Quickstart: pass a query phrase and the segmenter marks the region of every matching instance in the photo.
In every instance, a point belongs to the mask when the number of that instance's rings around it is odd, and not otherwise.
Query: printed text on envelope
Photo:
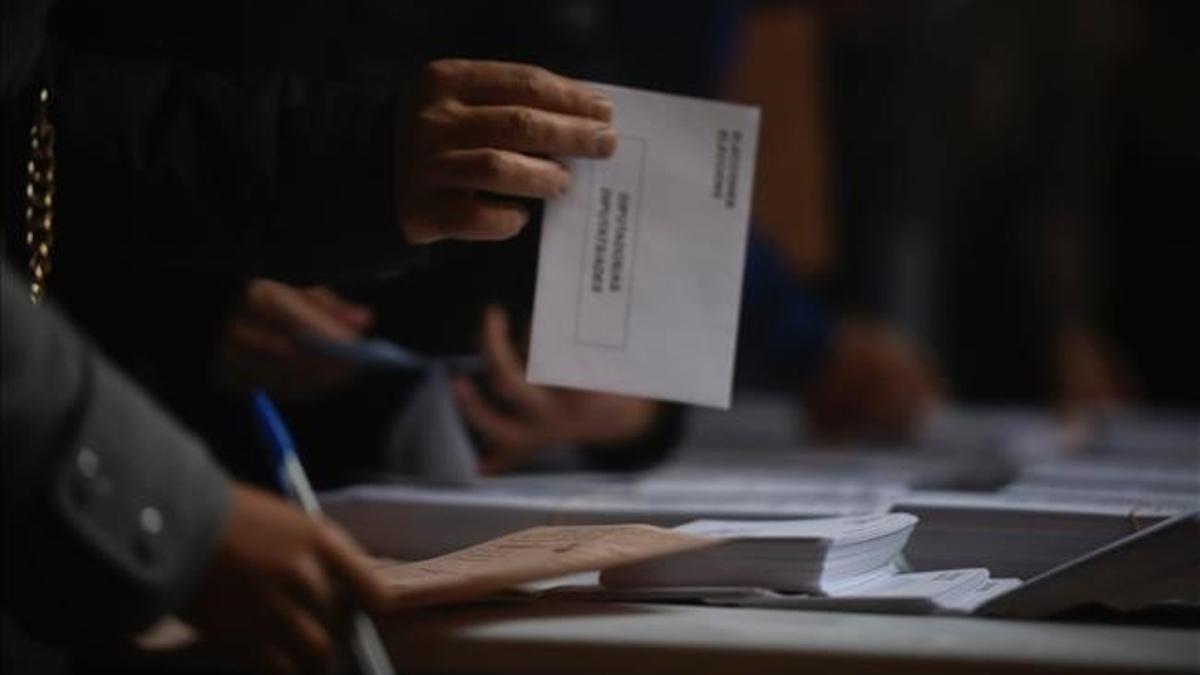
[[[640,138],[620,137],[615,155],[606,162],[589,162],[587,223],[580,288],[580,299],[575,338],[579,343],[624,350],[627,342],[630,318],[630,298],[640,217],[646,141]]]

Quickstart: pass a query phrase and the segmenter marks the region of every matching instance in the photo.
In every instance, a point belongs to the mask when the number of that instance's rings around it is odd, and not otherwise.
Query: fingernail
[[[596,155],[600,157],[608,157],[612,155],[616,148],[617,139],[615,133],[611,127],[605,126],[597,128],[594,132],[593,137],[594,148]]]
[[[597,97],[592,101],[591,108],[591,117],[607,122],[612,120],[613,116],[614,108],[610,100],[604,97]]]

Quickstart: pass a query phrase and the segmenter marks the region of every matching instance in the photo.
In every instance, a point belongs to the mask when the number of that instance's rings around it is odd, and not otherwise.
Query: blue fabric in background
[[[720,85],[737,55],[740,28],[751,2],[668,2],[654,3],[623,1],[614,3],[614,17],[627,59],[619,84],[700,97],[720,98]],[[789,270],[785,263],[752,228],[748,249],[740,321],[735,386],[795,391],[803,388],[814,375],[827,351],[831,330],[830,314],[824,301]]]
[[[739,332],[735,385],[741,387],[767,388],[791,391],[801,389],[812,379],[827,353],[832,331],[831,313],[824,300],[815,292],[797,280],[778,255],[752,228],[748,247]]]

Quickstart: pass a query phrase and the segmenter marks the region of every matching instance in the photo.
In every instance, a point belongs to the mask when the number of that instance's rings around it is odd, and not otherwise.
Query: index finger
[[[521,105],[564,114],[581,116],[608,122],[612,120],[613,110],[611,102],[601,93],[583,84],[536,66],[496,61],[449,59],[432,62],[428,67],[431,82],[435,95],[452,97],[470,105]]]

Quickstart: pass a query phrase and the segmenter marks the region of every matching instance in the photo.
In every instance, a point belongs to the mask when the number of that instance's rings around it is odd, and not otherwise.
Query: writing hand
[[[369,559],[352,540],[332,523],[309,516],[273,495],[239,484],[233,490],[232,508],[216,554],[184,615],[209,648],[255,670],[264,670],[281,675],[304,672],[332,672],[337,663],[337,643],[348,631],[351,604],[372,609],[383,607],[386,590]]]

